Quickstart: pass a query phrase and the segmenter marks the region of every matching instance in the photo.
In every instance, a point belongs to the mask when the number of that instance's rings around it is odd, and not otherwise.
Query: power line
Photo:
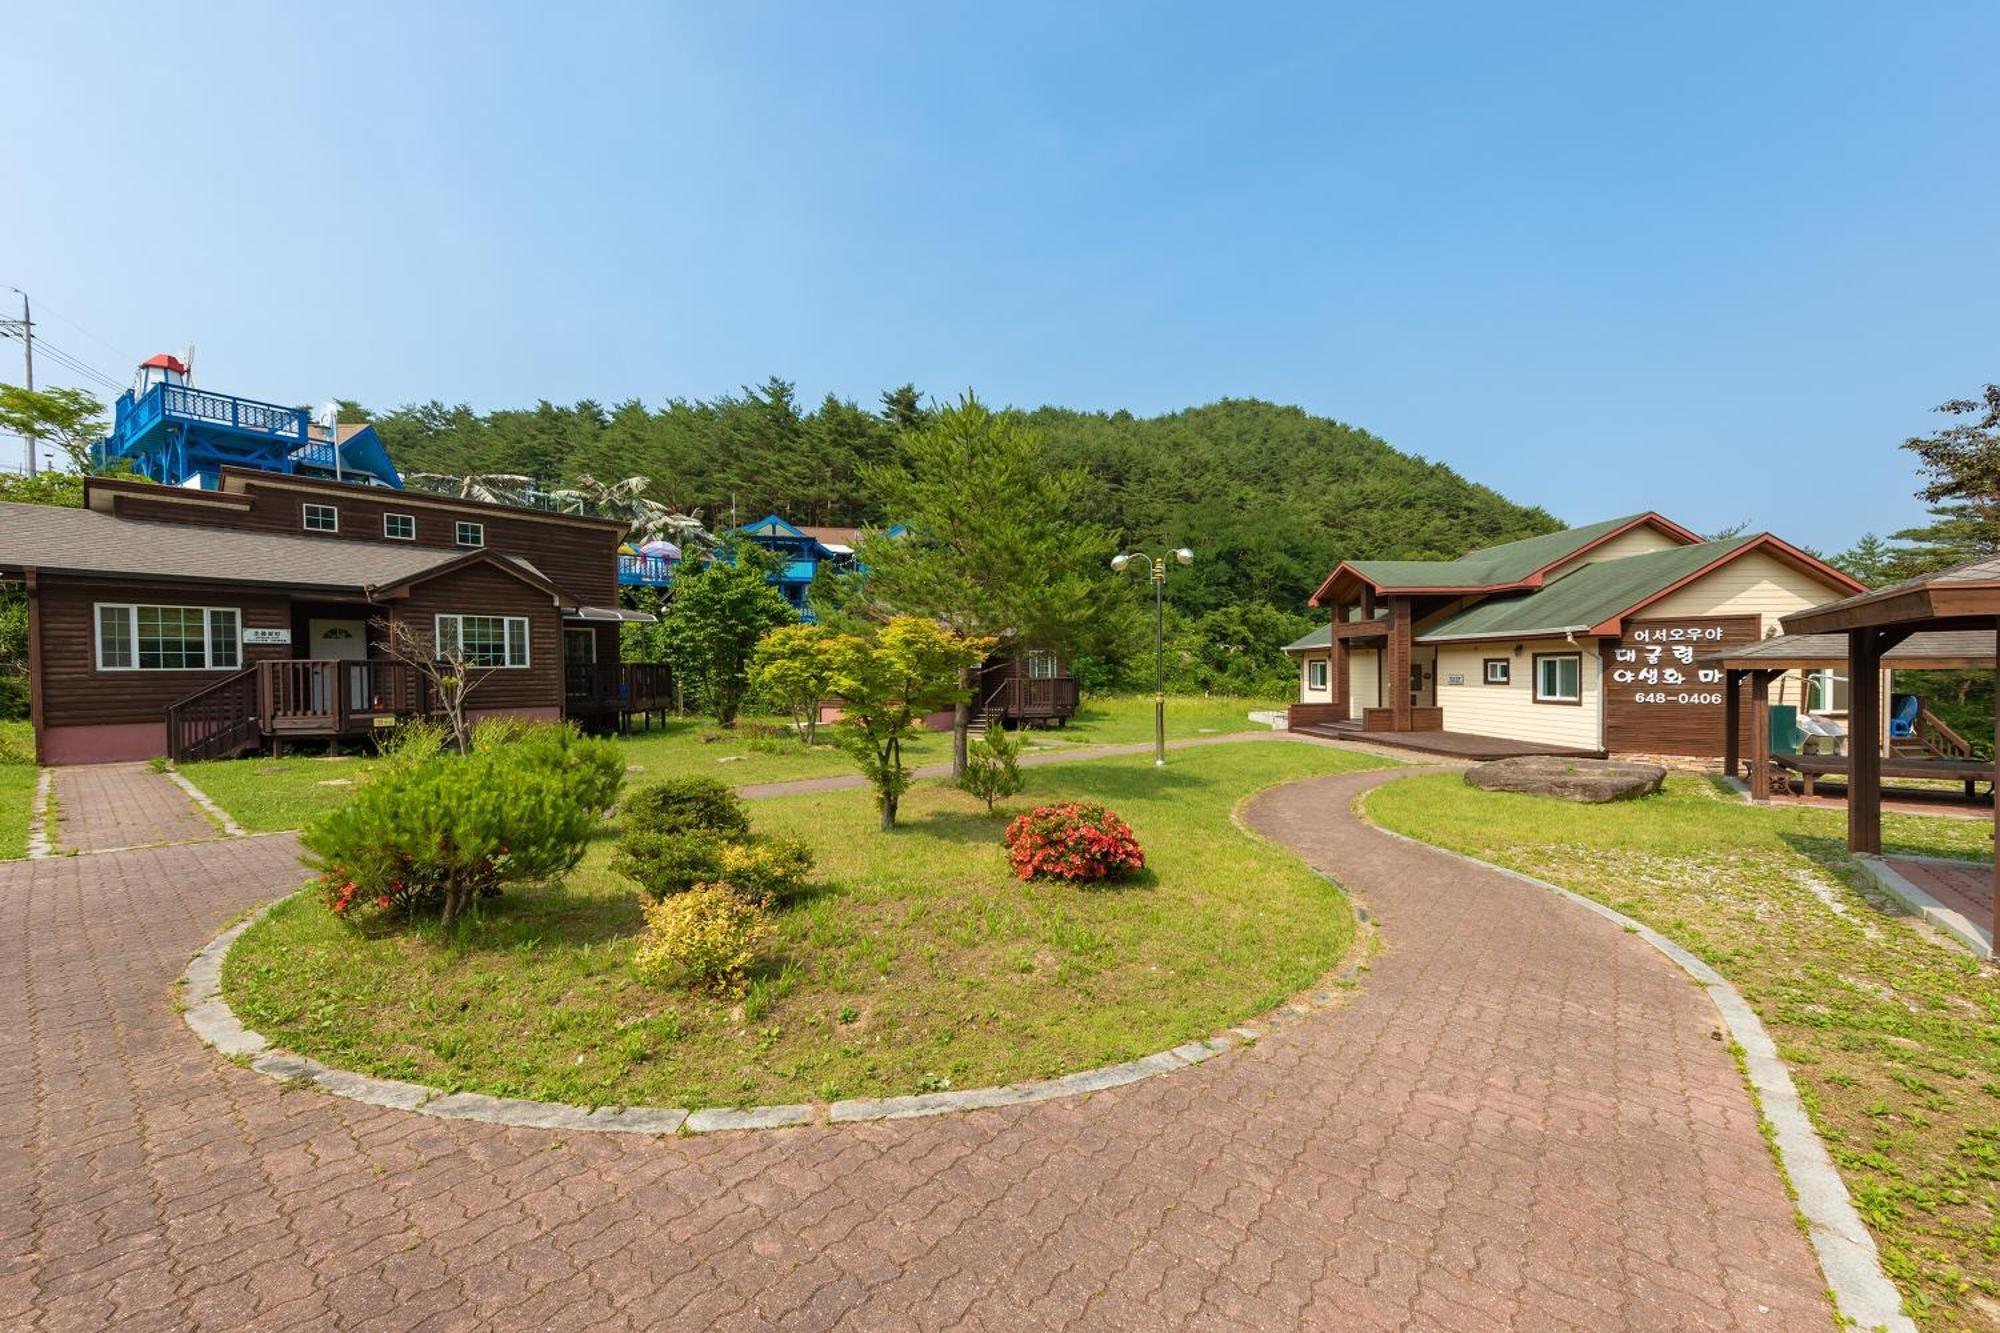
[[[122,390],[122,383],[61,348],[51,343],[44,337],[37,337],[35,343],[37,351],[50,360],[75,374],[85,377],[110,390]],[[21,337],[18,332],[11,328],[0,330],[0,337]]]

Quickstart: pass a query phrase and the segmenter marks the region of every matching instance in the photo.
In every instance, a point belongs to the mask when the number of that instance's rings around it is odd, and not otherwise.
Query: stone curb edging
[[[1862,1329],[1916,1333],[1916,1324],[1903,1310],[1902,1296],[1883,1270],[1876,1245],[1855,1210],[1844,1183],[1804,1109],[1791,1076],[1756,1013],[1728,981],[1706,963],[1655,930],[1591,898],[1538,878],[1399,833],[1367,818],[1364,793],[1356,805],[1371,828],[1391,837],[1561,896],[1621,926],[1673,961],[1710,996],[1733,1040],[1741,1049],[1746,1077],[1773,1132],[1773,1145],[1796,1194],[1795,1207],[1806,1220],[1809,1238],[1841,1318]]]
[[[54,832],[49,826],[49,808],[53,785],[54,772],[52,768],[42,766],[38,771],[36,785],[31,805],[29,827],[26,842],[26,856],[30,859],[45,859],[55,855]]]
[[[163,770],[165,776],[181,789],[221,830],[227,837],[240,838],[249,836],[246,830],[231,817],[229,813],[175,767],[170,766]]]
[[[847,1124],[951,1114],[1088,1095],[1199,1064],[1234,1047],[1255,1042],[1287,1021],[1327,1007],[1337,998],[1333,988],[1315,988],[1254,1023],[1133,1060],[1044,1081],[873,1099],[850,1099],[827,1104],[795,1104],[694,1110],[654,1107],[595,1108],[443,1090],[425,1085],[378,1078],[336,1068],[274,1047],[263,1035],[244,1026],[221,994],[222,963],[239,937],[286,898],[264,904],[211,940],[194,957],[181,978],[184,1021],[204,1044],[272,1079],[308,1081],[327,1092],[367,1104],[439,1117],[518,1127],[657,1135],[785,1128],[815,1124]],[[1365,963],[1365,952],[1355,946],[1335,975],[1335,985],[1351,982]],[[1352,903],[1358,926],[1366,927],[1367,913]]]
[[[1890,866],[1882,856],[1863,853],[1853,859],[1880,889],[1901,902],[1925,921],[1976,958],[1993,959],[1994,950],[1977,926],[1962,913],[1945,905]],[[1967,864],[1946,858],[1912,857],[1902,859],[1939,862],[1957,865]]]

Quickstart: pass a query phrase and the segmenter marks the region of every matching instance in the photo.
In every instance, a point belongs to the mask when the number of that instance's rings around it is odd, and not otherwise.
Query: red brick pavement
[[[51,834],[59,850],[93,851],[213,838],[222,835],[173,781],[142,763],[62,766],[54,769],[53,791],[59,820]]]
[[[1199,1067],[1081,1100],[914,1121],[655,1140],[502,1128],[379,1109],[281,1085],[212,1057],[172,1012],[170,982],[225,919],[296,876],[287,836],[0,865],[0,1328],[730,1329],[1111,1328],[1518,1329],[1829,1328],[1820,1277],[1797,1230],[1705,998],[1647,947],[1573,904],[1360,829],[1345,807],[1377,774],[1299,782],[1258,799],[1250,818],[1344,876],[1382,920],[1388,942],[1351,1000]]]

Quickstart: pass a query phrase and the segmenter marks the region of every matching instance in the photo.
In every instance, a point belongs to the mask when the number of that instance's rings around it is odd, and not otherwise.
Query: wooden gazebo
[[[1849,675],[1848,849],[1853,854],[1879,855],[1881,850],[1883,690],[1883,668],[1896,664],[1891,654],[1918,634],[1973,631],[1991,637],[2000,626],[2000,557],[1994,557],[1785,616],[1783,626],[1790,635],[1845,634]],[[1983,659],[1963,658],[1957,664],[2000,670],[1993,645],[1980,639],[1987,649]],[[1993,874],[1991,913],[2000,917],[2000,861],[1997,857]],[[2000,712],[1995,717],[1996,756],[2000,756]],[[2000,826],[2000,800],[1995,803],[1996,826]],[[1759,675],[1751,675],[1753,700]],[[1760,671],[1768,685],[1770,667]]]

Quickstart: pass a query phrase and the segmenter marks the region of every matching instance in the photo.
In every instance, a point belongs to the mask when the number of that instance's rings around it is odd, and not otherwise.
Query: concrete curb
[[[170,766],[163,773],[174,783],[229,837],[242,838],[250,835],[222,807],[175,768]]]
[[[55,855],[52,831],[49,827],[48,814],[54,774],[51,768],[43,767],[38,770],[36,787],[32,800],[26,844],[27,859],[44,859]]]
[[[1886,893],[1900,901],[1922,919],[1979,959],[1991,960],[1995,952],[1983,932],[1964,914],[1943,904],[1894,869],[1880,855],[1864,854],[1853,858],[1863,871]],[[1909,857],[1904,859],[1963,864],[1944,858]]]
[[[241,935],[287,898],[269,901],[215,937],[196,954],[181,978],[184,1021],[203,1043],[269,1077],[283,1081],[306,1080],[326,1092],[360,1102],[443,1118],[539,1129],[660,1135],[788,1128],[816,1124],[848,1124],[936,1116],[1083,1096],[1191,1067],[1236,1046],[1251,1043],[1288,1022],[1331,1005],[1338,995],[1334,987],[1315,988],[1253,1023],[1134,1060],[1049,1080],[964,1090],[818,1104],[763,1105],[739,1108],[588,1107],[445,1090],[346,1071],[273,1047],[264,1035],[245,1027],[221,994],[222,965]],[[1352,982],[1364,964],[1363,933],[1359,931],[1334,979],[1335,987]],[[1358,928],[1367,925],[1367,912],[1352,903]]]
[[[1742,1053],[1746,1077],[1773,1132],[1774,1147],[1796,1194],[1796,1207],[1808,1224],[1808,1234],[1840,1317],[1861,1329],[1916,1333],[1915,1322],[1903,1312],[1902,1296],[1884,1272],[1875,1243],[1855,1210],[1844,1183],[1806,1113],[1788,1071],[1756,1013],[1728,981],[1702,960],[1651,928],[1595,900],[1552,883],[1387,829],[1370,819],[1369,826],[1391,837],[1561,896],[1638,936],[1681,968],[1705,990]],[[1366,792],[1358,804],[1365,819]]]

